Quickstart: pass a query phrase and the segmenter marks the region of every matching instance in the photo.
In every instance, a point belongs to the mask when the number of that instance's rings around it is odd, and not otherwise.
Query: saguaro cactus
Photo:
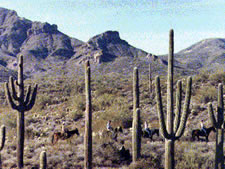
[[[189,108],[191,96],[191,92],[192,78],[188,76],[185,100],[182,116],[181,113],[181,107],[182,89],[182,85],[181,81],[177,81],[176,109],[175,116],[175,121],[174,118],[173,97],[173,74],[174,46],[173,36],[174,36],[173,30],[170,30],[169,52],[168,61],[168,69],[167,90],[167,124],[166,126],[163,111],[162,100],[161,95],[160,80],[158,76],[155,78],[156,86],[156,92],[157,106],[160,126],[161,132],[163,136],[164,138],[165,136],[165,169],[174,169],[175,167],[174,153],[175,140],[179,139],[182,135],[183,135],[187,120],[189,112]]]
[[[40,169],[47,169],[47,158],[46,151],[42,151],[40,155]]]
[[[135,66],[133,74],[133,125],[132,142],[132,149],[133,155],[132,153],[133,161],[134,162],[136,162],[139,157],[140,159],[141,153],[141,125],[140,118],[139,101],[139,81],[138,74],[138,70]]]
[[[85,155],[84,162],[84,167],[87,169],[91,169],[92,167],[92,112],[91,95],[91,79],[90,64],[88,60],[85,65],[85,83],[86,101],[86,107],[85,124],[85,128],[84,145],[84,151]]]
[[[151,62],[149,62],[149,89],[151,95],[152,93],[152,69]]]
[[[6,96],[8,103],[11,107],[12,109],[17,110],[18,114],[17,115],[17,164],[18,168],[22,168],[23,166],[23,162],[24,142],[24,133],[25,129],[24,124],[24,112],[27,111],[31,110],[35,103],[37,91],[37,85],[36,83],[31,97],[31,86],[29,86],[27,90],[26,96],[25,98],[24,89],[23,70],[23,57],[19,55],[18,72],[18,81],[14,81],[12,77],[9,78],[9,82],[11,87],[11,91],[10,92],[8,83],[5,83],[5,88]],[[16,91],[15,86],[15,84],[18,88],[18,92]]]
[[[218,86],[218,100],[217,117],[217,121],[214,115],[212,104],[211,102],[209,103],[208,104],[208,111],[210,119],[211,122],[216,129],[216,146],[215,163],[215,169],[224,169],[224,155],[223,151],[224,133],[224,110],[223,93],[223,86],[224,85],[220,84]]]
[[[1,152],[4,147],[5,143],[5,136],[6,130],[4,125],[1,126],[0,139],[0,150]],[[1,153],[0,155],[0,168],[2,168]]]

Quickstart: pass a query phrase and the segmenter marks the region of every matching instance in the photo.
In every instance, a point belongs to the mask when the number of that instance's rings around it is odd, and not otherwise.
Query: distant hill
[[[186,67],[192,69],[199,69],[203,68],[212,69],[216,68],[221,67],[225,68],[225,39],[219,38],[215,38],[213,39],[209,39],[203,40],[175,54],[176,58],[176,59]]]

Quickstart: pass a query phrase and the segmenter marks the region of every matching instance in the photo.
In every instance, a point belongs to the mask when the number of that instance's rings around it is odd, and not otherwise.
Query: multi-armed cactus
[[[36,84],[31,97],[31,86],[29,86],[27,92],[25,97],[25,95],[23,73],[23,57],[19,55],[18,72],[18,80],[14,81],[12,77],[9,78],[9,82],[11,87],[11,91],[10,92],[8,83],[5,83],[5,89],[7,100],[12,109],[17,110],[18,114],[17,115],[17,164],[18,168],[22,168],[23,166],[23,162],[24,142],[24,133],[25,129],[24,124],[24,112],[31,110],[35,103],[36,96],[37,92],[37,84]],[[15,86],[15,84],[18,88],[17,92]]]
[[[182,89],[182,85],[181,81],[178,81],[177,86],[176,105],[175,120],[174,118],[173,97],[173,71],[174,49],[174,45],[173,38],[174,34],[172,29],[170,32],[169,48],[168,65],[167,93],[167,125],[165,124],[165,120],[164,118],[162,100],[161,95],[160,80],[158,76],[155,78],[156,86],[156,92],[157,106],[160,126],[161,132],[163,136],[164,138],[165,136],[165,169],[175,169],[174,150],[175,140],[179,139],[183,134],[185,129],[186,124],[189,112],[189,108],[191,96],[191,92],[192,78],[188,76],[185,100],[182,116],[181,113],[181,109]]]
[[[139,100],[139,81],[138,74],[138,70],[135,66],[133,74],[133,125],[132,142],[132,157],[133,162],[136,162],[139,157],[140,159],[141,153],[141,124],[140,117]]]
[[[0,139],[0,150],[1,152],[4,147],[5,143],[5,132],[6,134],[5,126],[3,125],[1,126]],[[2,168],[1,153],[0,155],[0,168]]]
[[[40,155],[40,169],[47,169],[47,158],[46,151],[42,151]]]
[[[91,79],[90,64],[88,60],[85,65],[85,83],[86,101],[86,107],[85,124],[85,128],[84,145],[84,156],[85,154],[84,161],[84,167],[87,169],[91,169],[92,167],[92,112],[91,95]]]
[[[217,117],[217,121],[214,115],[212,104],[211,101],[208,105],[208,111],[210,119],[211,122],[216,129],[217,132],[216,137],[216,146],[215,163],[215,169],[224,169],[224,155],[223,151],[224,133],[224,110],[223,93],[223,86],[224,85],[220,84],[218,86],[218,100]]]

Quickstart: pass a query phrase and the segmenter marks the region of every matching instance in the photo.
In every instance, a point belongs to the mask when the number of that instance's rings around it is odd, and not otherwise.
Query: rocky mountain
[[[9,70],[16,70],[17,66],[17,55],[24,55],[25,65],[25,72],[29,75],[45,72],[52,69],[53,67],[62,68],[65,63],[67,63],[73,67],[82,63],[88,59],[95,63],[108,62],[114,60],[118,57],[124,57],[124,56],[133,58],[140,57],[145,57],[148,53],[140,49],[138,49],[130,45],[124,40],[120,39],[119,32],[115,31],[108,31],[90,38],[86,43],[74,38],[69,37],[58,30],[57,25],[53,24],[37,22],[33,22],[24,18],[19,17],[15,11],[9,10],[4,8],[0,8],[0,65]],[[156,59],[158,56],[150,55]]]
[[[64,34],[57,29],[57,25],[50,25],[49,23],[33,22],[24,18],[19,17],[16,12],[8,9],[0,8],[0,64],[5,67],[12,70],[16,69],[17,61],[16,56],[20,55],[24,55],[25,61],[25,72],[32,74],[32,73],[37,72],[42,72],[49,67],[45,67],[52,64],[49,64],[58,60],[67,60],[74,55],[76,46],[85,43],[77,39],[71,38]]]
[[[177,60],[188,68],[195,69],[199,69],[203,68],[212,69],[222,67],[220,68],[225,68],[225,39],[219,38],[215,38],[213,39],[209,39],[203,40],[183,50],[182,50],[175,55]]]
[[[76,52],[72,59],[73,60],[79,60],[79,63],[84,61],[85,60],[90,59],[97,63],[106,62],[112,61],[119,57],[126,57],[126,56],[134,58],[139,57],[144,57],[148,55],[148,53],[140,49],[138,49],[130,45],[126,41],[121,39],[119,35],[119,32],[115,31],[107,31],[103,33],[95,36],[88,40],[88,42],[80,46],[76,49]]]
[[[132,46],[126,41],[121,39],[118,31],[107,31],[91,38],[86,42],[68,36],[58,30],[57,25],[53,24],[37,22],[33,22],[27,19],[18,16],[16,12],[4,8],[0,8],[0,67],[2,71],[0,81],[5,81],[9,75],[15,76],[15,72],[17,69],[17,55],[24,55],[25,68],[25,72],[28,77],[34,75],[45,74],[51,72],[62,72],[72,74],[72,70],[81,70],[79,68],[82,63],[88,59],[92,62],[97,71],[102,70],[122,72],[132,72],[133,65],[147,68],[148,63],[154,61],[157,68],[160,69],[167,66],[166,57],[154,55]],[[225,63],[224,59],[225,55],[225,39],[207,39],[195,44],[188,48],[181,51],[176,54],[176,58],[175,67],[183,69],[193,69],[197,70],[206,67],[212,69],[219,66],[225,67]],[[114,64],[115,68],[111,68]],[[100,64],[104,62],[106,64]]]

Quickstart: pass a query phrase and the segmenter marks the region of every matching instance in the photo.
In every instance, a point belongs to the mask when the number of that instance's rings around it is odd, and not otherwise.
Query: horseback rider
[[[200,124],[201,128],[201,131],[206,135],[207,135],[205,126],[204,125],[204,124],[202,119]]]
[[[152,133],[149,127],[148,128],[148,124],[145,120],[145,126],[144,130],[147,132],[149,137],[153,134]]]
[[[111,125],[111,121],[110,119],[107,123],[107,127],[106,125],[108,131],[114,132],[113,131],[113,129]]]

